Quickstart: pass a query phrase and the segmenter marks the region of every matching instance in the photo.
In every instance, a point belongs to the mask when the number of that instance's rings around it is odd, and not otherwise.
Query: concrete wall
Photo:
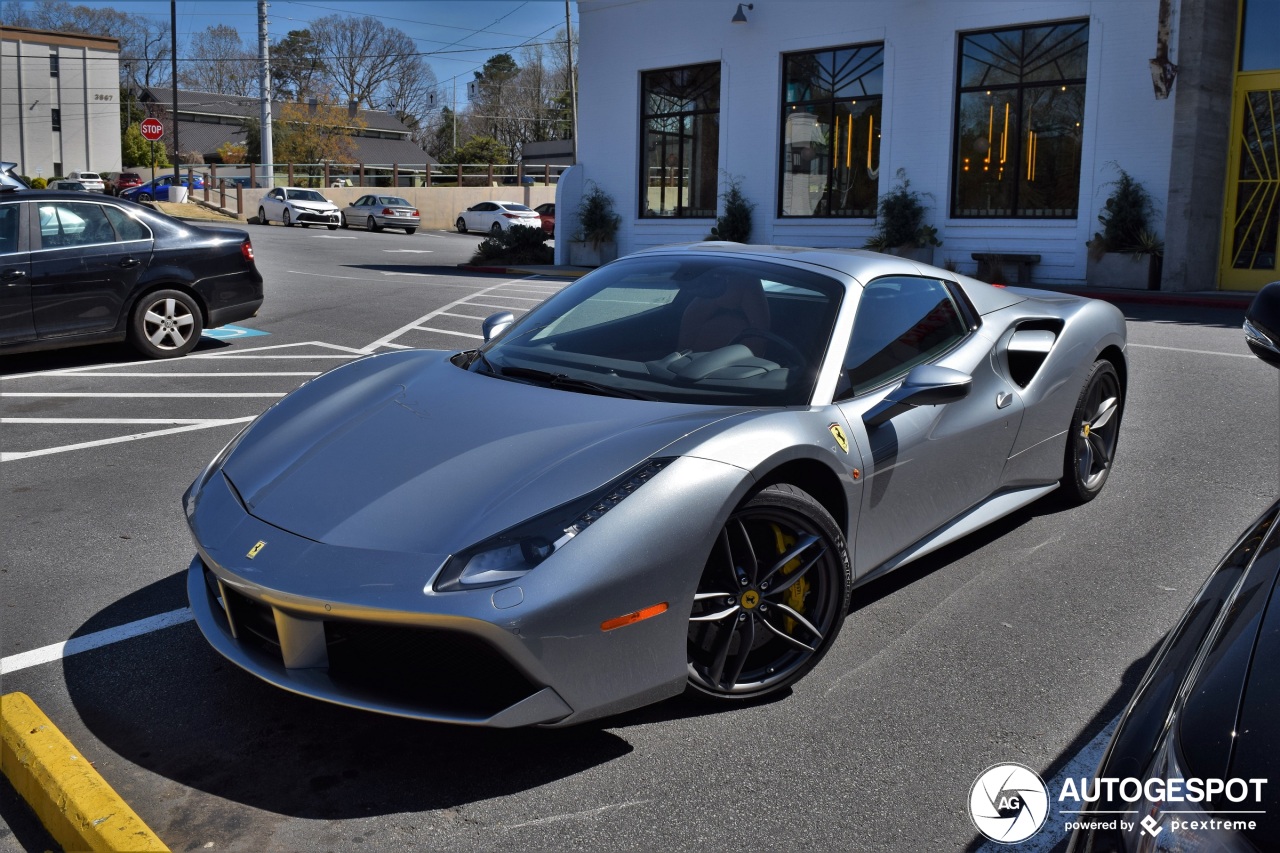
[[[461,211],[482,201],[513,201],[532,207],[555,200],[556,186],[490,187],[451,187],[395,188],[349,187],[320,189],[324,196],[340,207],[344,207],[364,195],[373,192],[398,195],[411,202],[419,210],[422,229],[451,229]],[[244,188],[243,193],[243,218],[255,217],[260,198],[270,190],[263,188]],[[238,213],[235,193],[228,189],[226,207],[233,213]],[[210,201],[217,203],[219,194],[210,188]],[[195,198],[203,200],[204,192],[195,191]]]
[[[714,61],[721,62],[720,173],[742,177],[744,194],[756,204],[752,242],[797,245],[860,247],[874,231],[871,219],[784,219],[777,217],[782,53],[849,44],[884,42],[885,66],[879,193],[888,192],[900,167],[931,207],[927,217],[943,240],[934,262],[954,261],[962,272],[977,272],[971,252],[1037,253],[1043,256],[1034,277],[1044,283],[1083,283],[1087,240],[1098,227],[1097,217],[1120,165],[1159,200],[1156,229],[1164,233],[1162,218],[1170,188],[1172,139],[1178,88],[1168,101],[1154,98],[1148,61],[1155,51],[1158,0],[1048,0],[1032,3],[997,0],[898,0],[892,3],[857,0],[805,0],[755,4],[746,24],[730,24],[735,5],[663,0],[582,0],[579,5],[581,33],[580,162],[584,177],[614,195],[623,220],[618,239],[623,254],[657,244],[704,239],[713,219],[642,219],[638,216],[640,71]],[[962,219],[948,216],[959,32],[1088,17],[1090,25],[1079,214],[1075,220]],[[562,202],[566,211],[576,203],[576,194]]]

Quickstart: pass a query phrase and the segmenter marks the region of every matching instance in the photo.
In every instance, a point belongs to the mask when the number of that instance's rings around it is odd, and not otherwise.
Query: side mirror
[[[499,312],[491,315],[482,322],[483,339],[487,343],[501,336],[515,321],[514,315],[510,312]]]
[[[934,365],[920,365],[911,370],[898,388],[888,394],[884,400],[864,415],[864,424],[869,428],[878,426],[906,411],[920,406],[945,404],[963,399],[969,394],[973,377],[960,371]]]
[[[1280,368],[1280,326],[1280,281],[1269,283],[1258,293],[1248,311],[1243,326],[1247,343],[1252,352],[1258,357],[1269,364]]]

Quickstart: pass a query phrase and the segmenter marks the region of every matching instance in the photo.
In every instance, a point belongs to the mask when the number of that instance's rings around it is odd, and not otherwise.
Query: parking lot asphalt
[[[457,273],[476,238],[444,233],[372,234],[249,226],[269,293],[259,318],[239,324],[267,335],[204,343],[191,357],[169,362],[141,362],[120,346],[7,358],[0,365],[0,487],[7,498],[0,591],[0,690],[27,692],[170,848],[232,850],[772,849],[957,850],[978,846],[963,805],[974,776],[996,761],[1020,761],[1048,776],[1062,768],[1117,715],[1153,650],[1221,553],[1276,492],[1276,381],[1242,344],[1239,311],[1201,306],[1129,306],[1131,393],[1115,469],[1102,497],[1069,513],[1038,504],[855,593],[855,610],[828,658],[786,697],[719,712],[678,700],[569,731],[486,732],[414,723],[337,708],[277,691],[220,660],[187,617],[183,573],[192,551],[177,498],[204,465],[247,420],[315,374],[367,353],[416,346],[461,350],[475,345],[481,318],[499,309],[520,313],[566,284],[562,279]],[[0,784],[0,850],[39,849],[46,839],[13,795]],[[135,625],[164,625],[127,637]]]

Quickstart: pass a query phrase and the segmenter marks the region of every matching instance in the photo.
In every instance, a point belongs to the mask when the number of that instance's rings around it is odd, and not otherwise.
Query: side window
[[[151,239],[150,230],[143,224],[116,207],[104,206],[105,214],[114,227],[121,241],[146,240]]]
[[[955,299],[944,283],[935,279],[908,277],[886,277],[871,282],[864,290],[859,303],[849,346],[844,360],[841,380],[837,388],[837,400],[858,395],[901,377],[913,367],[931,361],[952,348],[968,334],[969,328]]]
[[[17,204],[0,205],[0,255],[14,253],[18,251],[19,221],[19,215],[22,209],[21,205]]]
[[[80,203],[48,203],[39,205],[39,213],[42,248],[58,248],[82,246],[115,242],[115,232],[100,205]]]

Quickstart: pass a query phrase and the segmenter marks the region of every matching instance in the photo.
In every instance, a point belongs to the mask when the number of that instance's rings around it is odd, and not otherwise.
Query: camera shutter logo
[[[971,789],[969,799],[970,816],[975,826],[982,835],[995,842],[1009,844],[1018,843],[1036,834],[1045,823],[1049,809],[1048,789],[1039,775],[1031,769],[1017,763],[1004,763],[991,766],[978,776]]]

